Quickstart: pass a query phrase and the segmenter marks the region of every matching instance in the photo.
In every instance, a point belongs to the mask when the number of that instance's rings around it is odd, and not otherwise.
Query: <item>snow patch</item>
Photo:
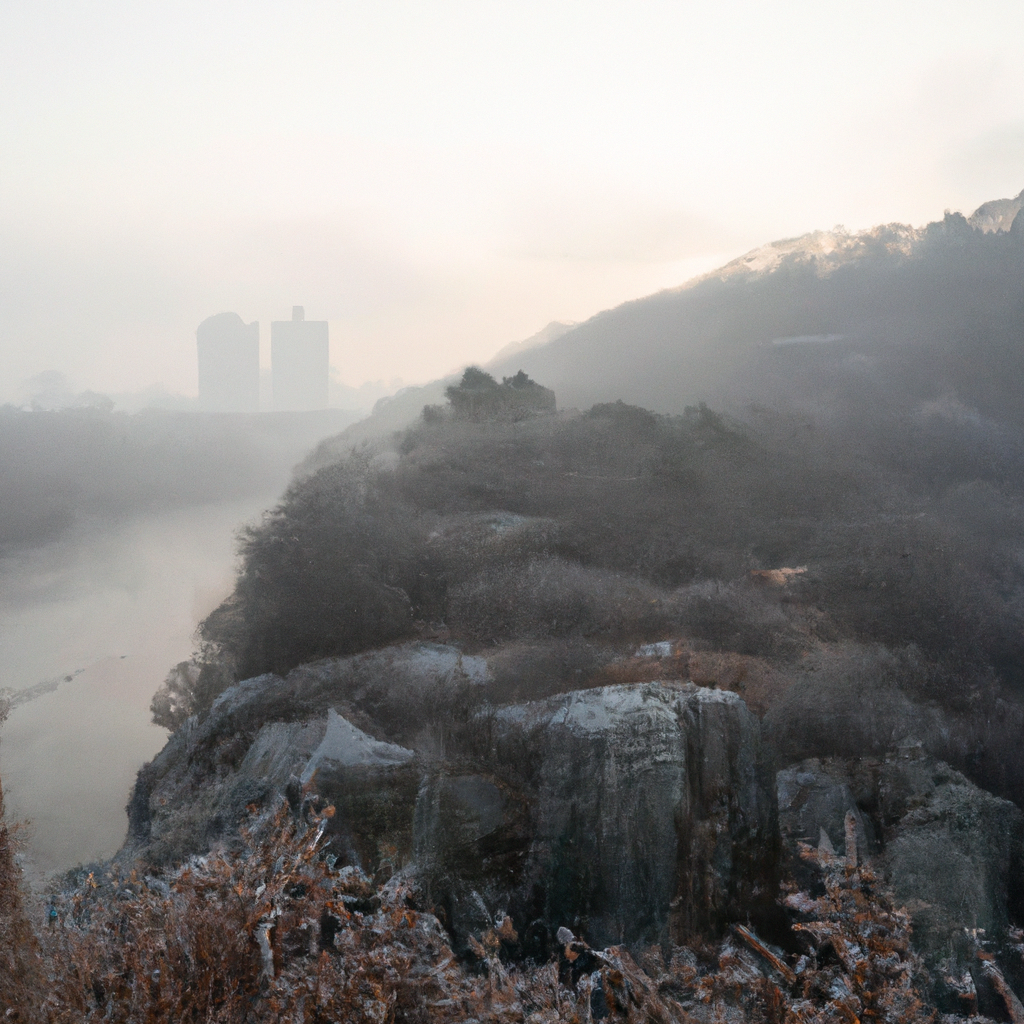
[[[395,765],[405,763],[414,757],[414,752],[395,744],[377,740],[353,725],[330,708],[323,739],[308,761],[301,775],[302,782],[308,782],[322,762],[329,761],[345,766]]]
[[[636,656],[640,657],[655,658],[664,658],[671,657],[673,653],[673,645],[671,641],[662,641],[660,642],[644,644],[637,649]]]

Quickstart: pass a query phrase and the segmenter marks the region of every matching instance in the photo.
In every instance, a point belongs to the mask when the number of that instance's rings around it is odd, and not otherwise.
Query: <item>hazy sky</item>
[[[1024,189],[1024,2],[831,2],[827,0],[450,2],[286,2],[0,0],[0,402],[17,394],[32,373],[61,368],[80,386],[117,392],[161,382],[170,390],[195,393],[195,326],[207,315],[229,309],[259,322],[268,349],[268,323],[304,303],[309,318],[331,320],[333,362],[349,384],[376,378],[428,379],[533,333],[552,319],[575,319],[685,279],[769,239],[842,223],[853,229],[893,219],[919,223]]]

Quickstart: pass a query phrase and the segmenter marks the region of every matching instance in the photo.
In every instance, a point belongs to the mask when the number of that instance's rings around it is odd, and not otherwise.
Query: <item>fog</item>
[[[353,414],[333,411],[255,416],[150,411],[129,416],[91,406],[58,411],[0,412],[0,690],[13,691],[15,707],[0,737],[0,771],[11,817],[29,822],[27,856],[39,875],[114,853],[125,837],[125,802],[137,769],[165,743],[166,731],[150,724],[149,702],[171,667],[192,654],[195,626],[231,591],[237,530],[277,503],[296,464],[316,441],[352,421]],[[27,701],[19,691],[33,688],[39,693]]]
[[[525,369],[569,407],[622,399],[670,414],[702,400],[740,411],[756,400],[826,411],[838,387],[848,409],[895,388],[900,414],[930,408],[1020,424],[1011,386],[1018,363],[986,348],[954,314],[974,309],[1004,349],[1012,348],[1019,252],[968,298],[945,287],[999,247],[971,240],[967,257],[939,255],[893,284],[914,294],[889,320],[870,261],[814,284],[779,275],[735,289],[733,279],[677,289],[765,242],[846,223],[852,231],[897,220],[915,227],[1020,191],[1024,164],[1024,70],[1018,57],[1024,10],[1008,0],[972,4],[689,4],[428,4],[187,4],[171,9],[104,3],[5,5],[0,20],[0,396],[0,464],[0,687],[17,690],[71,675],[71,680],[16,707],[1,736],[0,766],[12,816],[32,820],[30,855],[41,872],[112,853],[124,834],[123,806],[136,768],[160,747],[165,733],[149,724],[149,700],[171,666],[192,653],[194,628],[233,589],[234,532],[280,500],[293,464],[406,382],[426,385],[383,403],[375,417],[320,454],[327,461],[353,443],[408,425],[469,362],[489,365],[499,376]],[[309,420],[196,416],[196,326],[226,309],[259,324],[265,401],[271,324],[296,304],[330,325],[331,404],[350,413]],[[565,323],[539,344],[509,349],[548,325]],[[924,365],[928,382],[905,383]]]
[[[250,499],[143,517],[113,528],[77,529],[43,547],[8,556],[0,564],[4,584],[0,612],[0,648],[4,686],[17,689],[72,675],[55,690],[17,707],[4,727],[0,753],[0,768],[10,817],[29,821],[30,858],[41,873],[112,855],[125,838],[124,806],[138,768],[164,745],[167,731],[150,724],[149,702],[171,665],[190,656],[194,627],[230,590],[234,562],[233,539],[236,526],[260,513],[263,502]]]
[[[402,4],[187,4],[171,8],[104,3],[5,5],[0,18],[1,279],[0,402],[37,372],[62,369],[86,389],[128,392],[160,382],[172,393],[195,394],[194,329],[205,316],[229,308],[266,328],[297,302],[331,325],[333,361],[348,386],[394,376],[419,383],[488,356],[553,320],[579,320],[631,298],[677,284],[767,240],[843,223],[855,230],[895,219],[918,224],[1017,190],[1024,143],[1024,76],[1016,46],[1024,14],[1014,2],[863,4],[649,3],[475,5],[452,0],[413,10]]]
[[[21,1020],[590,1020],[1024,1022],[1024,72],[1021,1],[645,0],[217,1],[0,3],[0,1012]]]
[[[499,454],[482,459],[457,421],[432,440],[444,402],[461,393],[442,380],[383,399],[369,418],[339,411],[231,415],[168,410],[123,414],[51,374],[29,412],[8,407],[0,417],[0,666],[16,704],[0,745],[0,767],[12,817],[30,821],[28,859],[37,876],[114,854],[126,834],[125,803],[138,769],[162,747],[167,733],[150,723],[150,701],[172,667],[212,642],[218,681],[192,709],[201,712],[229,681],[399,639],[435,620],[474,644],[543,637],[549,621],[570,632],[633,636],[682,626],[707,642],[732,644],[747,629],[742,654],[777,658],[789,650],[778,615],[732,590],[749,567],[811,563],[838,625],[860,643],[913,644],[936,659],[965,658],[1017,690],[1018,580],[1012,551],[1019,507],[1021,431],[1019,317],[1024,231],[1016,221],[1020,196],[917,228],[895,225],[860,235],[834,231],[770,244],[694,283],[631,302],[579,324],[556,323],[500,352],[490,365],[510,382],[517,367],[554,387],[561,408],[624,400],[683,418],[633,467],[655,419],[614,404],[534,439],[523,426],[517,448],[495,428]],[[507,468],[534,444],[542,456],[518,472],[543,474],[548,463],[575,466],[609,414],[613,441],[579,463],[599,475],[621,461],[622,479],[665,478],[693,503],[689,447],[728,445],[752,428],[766,448],[702,469],[705,509],[718,508],[719,534],[695,541],[704,512],[658,525],[659,482],[639,519],[633,487],[608,551],[597,540],[620,497],[593,498],[601,528],[580,519],[544,557],[551,563],[522,570],[496,565],[474,578],[458,546],[445,556],[420,537],[439,509],[473,510],[484,494],[501,509],[579,519],[584,501],[561,481],[508,490]],[[604,574],[643,567],[638,586],[661,611],[619,624],[620,584]],[[886,577],[894,631],[873,622],[880,601],[847,584],[854,567]],[[1024,782],[991,766],[1004,740],[990,739],[980,778],[1016,799]],[[908,582],[892,572],[892,545],[920,553]],[[706,400],[733,411],[741,430],[700,414],[691,407]],[[397,449],[410,465],[392,480],[394,431],[419,422]],[[442,487],[440,469],[465,444],[462,472]],[[304,482],[265,523],[264,513],[278,505],[296,468]],[[368,518],[345,519],[352,500],[368,502]],[[946,538],[927,571],[931,530]],[[299,554],[278,564],[278,551],[295,544]],[[958,584],[941,583],[958,557]]]

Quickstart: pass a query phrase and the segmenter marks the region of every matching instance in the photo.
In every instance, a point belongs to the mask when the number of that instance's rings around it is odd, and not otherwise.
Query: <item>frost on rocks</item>
[[[667,658],[672,656],[673,652],[673,645],[671,641],[662,641],[641,645],[636,652],[636,656],[647,658]]]
[[[304,760],[310,757],[322,742],[325,732],[325,720],[320,718],[311,721],[294,723],[278,722],[269,723],[261,728],[241,764],[239,774],[244,777],[260,778],[279,788],[283,788],[291,775]]]
[[[583,690],[498,710],[488,722],[481,721],[489,752],[474,774],[436,772],[419,792],[414,829],[416,856],[428,899],[445,907],[457,943],[500,910],[535,921],[525,939],[531,955],[544,956],[561,925],[598,944],[677,939],[704,929],[718,930],[740,904],[753,912],[774,893],[773,864],[775,837],[774,802],[761,751],[758,721],[735,694],[693,686],[644,683]]]
[[[332,761],[343,766],[370,766],[403,764],[415,756],[414,752],[395,744],[377,740],[353,725],[330,708],[323,738],[305,766],[301,776],[302,782],[308,782],[323,761]]]

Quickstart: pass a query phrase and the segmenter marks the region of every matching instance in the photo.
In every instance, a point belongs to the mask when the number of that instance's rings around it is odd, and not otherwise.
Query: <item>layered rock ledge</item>
[[[772,907],[777,894],[778,851],[774,785],[761,744],[759,722],[737,695],[681,682],[635,683],[580,690],[516,704],[495,704],[488,664],[444,644],[412,644],[301,667],[284,678],[271,675],[247,680],[225,691],[204,720],[188,722],[141,772],[131,802],[128,854],[172,861],[231,839],[247,807],[262,806],[287,792],[297,809],[310,790],[337,809],[330,828],[333,853],[370,873],[403,871],[422,903],[438,911],[458,944],[508,913],[520,929],[523,952],[540,955],[550,950],[558,927],[568,926],[594,944],[680,940]]]

